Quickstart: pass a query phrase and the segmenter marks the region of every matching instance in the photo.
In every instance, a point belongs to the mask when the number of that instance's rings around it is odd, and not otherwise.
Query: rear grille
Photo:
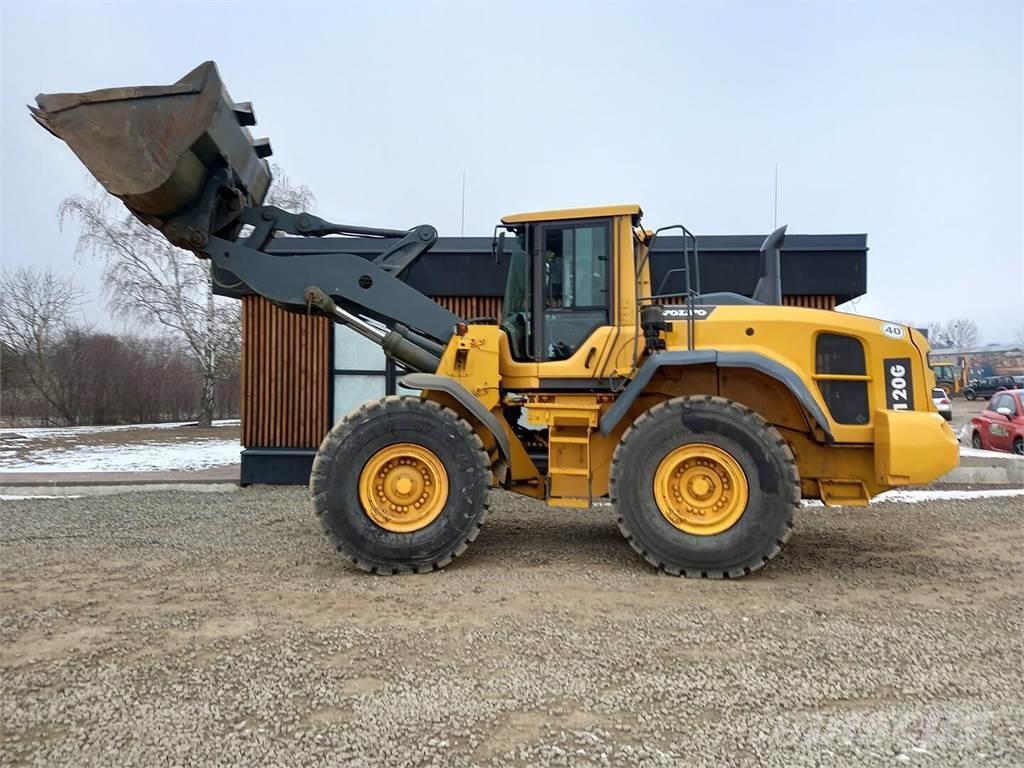
[[[868,394],[868,381],[864,351],[861,341],[854,337],[829,333],[820,333],[816,342],[816,378],[819,389],[833,419],[839,424],[864,425],[870,422]]]

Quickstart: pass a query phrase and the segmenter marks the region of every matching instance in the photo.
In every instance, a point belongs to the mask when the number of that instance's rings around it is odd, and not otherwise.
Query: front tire
[[[362,406],[340,422],[325,437],[314,461],[309,483],[316,514],[336,549],[362,570],[382,574],[429,571],[443,567],[463,553],[478,534],[486,516],[491,475],[487,453],[471,426],[455,412],[427,399],[391,396]]]
[[[976,395],[975,391],[971,389],[964,390],[964,395],[967,400],[972,401],[976,400]]]
[[[792,517],[800,499],[799,478],[793,453],[778,431],[749,408],[718,396],[679,397],[659,404],[638,418],[624,435],[613,457],[610,490],[620,529],[633,548],[652,565],[670,574],[709,578],[735,578],[757,571],[775,557],[792,532]]]
[[[979,432],[975,431],[972,435],[972,447],[975,449],[982,450],[984,447],[982,438]]]

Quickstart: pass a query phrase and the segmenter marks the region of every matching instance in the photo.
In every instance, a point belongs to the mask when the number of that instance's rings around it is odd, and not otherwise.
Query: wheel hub
[[[434,453],[425,447],[411,443],[399,443],[380,450],[367,461],[360,474],[359,487],[360,500],[367,515],[380,527],[393,532],[412,532],[424,528],[436,519],[444,508],[448,497],[448,478],[442,463]]]
[[[683,446],[672,451],[659,463],[654,480],[655,499],[662,514],[673,526],[685,532],[697,535],[713,535],[727,530],[738,521],[746,508],[749,495],[746,477],[740,465],[726,450],[710,444],[698,443]]]

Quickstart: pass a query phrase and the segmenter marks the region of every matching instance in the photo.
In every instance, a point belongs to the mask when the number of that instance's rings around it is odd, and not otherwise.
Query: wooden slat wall
[[[242,331],[242,387],[241,404],[242,444],[247,447],[316,448],[329,428],[328,402],[330,325],[328,320],[282,311],[260,296],[248,296],[243,298]]]
[[[440,296],[431,298],[462,318],[483,317],[493,317],[500,318],[501,314],[502,301],[501,297],[448,297]],[[831,295],[790,295],[783,298],[784,305],[829,310],[833,310],[836,305],[835,297]]]
[[[834,310],[836,305],[836,297],[832,295],[792,295],[783,297],[783,305],[828,310]]]
[[[250,447],[316,448],[330,427],[328,387],[332,385],[329,367],[331,337],[329,320],[281,311],[260,296],[248,296],[243,299],[242,332],[243,338],[241,416],[243,446]],[[460,317],[501,317],[501,297],[437,296],[432,298]],[[835,308],[835,297],[828,295],[784,296],[785,305],[831,310]]]
[[[783,305],[790,306],[828,310],[834,310],[836,305],[836,300],[835,296],[829,295],[788,295],[783,297]],[[682,298],[666,300],[664,303],[669,305],[682,304]]]
[[[440,296],[435,296],[431,298],[461,318],[466,319],[481,317],[501,318],[502,297]]]

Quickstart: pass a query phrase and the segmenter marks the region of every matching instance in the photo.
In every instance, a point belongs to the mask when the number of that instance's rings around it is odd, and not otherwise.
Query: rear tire
[[[362,570],[382,574],[425,572],[443,567],[463,553],[478,534],[486,516],[491,476],[488,458],[481,441],[469,424],[453,411],[435,402],[417,398],[392,396],[364,405],[337,424],[324,439],[314,461],[309,483],[316,515],[337,550]],[[392,495],[389,499],[381,489],[386,483]],[[404,507],[399,493],[410,494]]]
[[[1014,440],[1013,447],[1013,454],[1020,455],[1024,456],[1024,438],[1019,437]]]
[[[698,396],[671,399],[647,411],[627,430],[613,456],[610,492],[621,531],[633,548],[652,565],[670,574],[709,578],[735,578],[757,571],[777,555],[792,533],[792,517],[800,499],[800,483],[794,456],[780,433],[760,416],[743,405],[720,397]],[[718,480],[702,467],[721,467],[722,486],[726,491],[724,510],[732,503],[727,494],[733,493],[741,502],[738,519],[722,519],[722,526],[708,525],[705,530],[686,522],[690,513],[681,510],[665,492],[663,468],[676,457],[695,451],[697,459],[686,459],[668,479],[678,484],[667,486],[677,498],[690,497],[699,515],[716,516],[719,504],[700,509],[700,493],[707,493],[707,482],[698,475],[703,472],[717,484]],[[687,476],[697,478],[684,489]]]

